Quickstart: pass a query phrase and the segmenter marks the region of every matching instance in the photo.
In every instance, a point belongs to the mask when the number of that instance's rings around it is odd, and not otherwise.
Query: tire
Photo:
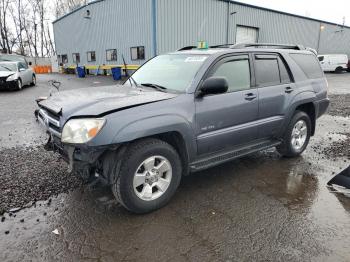
[[[117,200],[127,209],[132,212],[140,214],[150,212],[160,208],[167,204],[175,193],[181,179],[182,169],[182,164],[179,156],[176,150],[166,142],[156,139],[145,139],[131,144],[126,151],[122,161],[119,174],[113,174],[115,183],[112,186],[112,191]]]
[[[338,67],[335,69],[335,73],[339,73],[337,74],[342,73],[343,69],[342,67]]]
[[[23,80],[19,79],[17,81],[17,89],[18,91],[22,90],[23,86],[22,81]]]
[[[32,81],[30,85],[33,86],[37,85],[36,84],[36,77],[33,73],[32,80]]]
[[[311,121],[309,115],[302,111],[296,111],[289,125],[288,126],[284,136],[283,141],[281,145],[277,146],[277,150],[282,156],[287,157],[296,157],[302,154],[308,145],[311,135]],[[298,132],[301,123],[303,123],[303,126],[306,127],[306,131]],[[297,139],[298,135],[301,139]]]

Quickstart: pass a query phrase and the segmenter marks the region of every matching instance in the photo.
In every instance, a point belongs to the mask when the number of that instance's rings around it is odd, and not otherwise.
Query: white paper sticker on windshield
[[[187,57],[185,60],[185,62],[203,62],[208,58],[205,56],[195,56],[193,57]]]

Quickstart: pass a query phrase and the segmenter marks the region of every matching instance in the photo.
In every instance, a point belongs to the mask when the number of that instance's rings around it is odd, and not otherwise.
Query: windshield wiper
[[[2,65],[0,65],[3,69],[4,68],[9,71],[14,71],[12,69]]]
[[[163,86],[155,84],[149,83],[142,83],[141,85],[143,86],[150,87],[162,92],[167,92],[164,90],[167,90],[167,88]]]

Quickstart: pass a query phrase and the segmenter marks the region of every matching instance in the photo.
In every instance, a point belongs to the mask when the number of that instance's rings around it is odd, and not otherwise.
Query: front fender
[[[185,142],[187,151],[190,159],[196,155],[196,141],[194,136],[194,132],[189,121],[182,117],[178,115],[172,115],[166,114],[147,118],[135,121],[130,123],[118,131],[118,132],[113,139],[113,144],[116,144],[128,142],[145,137],[147,137],[170,132],[178,132],[183,138]]]

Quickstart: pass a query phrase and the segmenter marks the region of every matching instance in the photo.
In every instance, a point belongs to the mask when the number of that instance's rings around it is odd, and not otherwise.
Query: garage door
[[[237,26],[236,37],[236,43],[256,43],[258,39],[258,28],[249,27],[243,26]]]

